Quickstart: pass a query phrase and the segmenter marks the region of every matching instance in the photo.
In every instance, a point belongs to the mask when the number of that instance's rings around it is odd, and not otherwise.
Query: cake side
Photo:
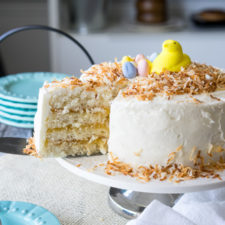
[[[136,168],[140,166],[158,165],[165,166],[168,164],[168,160],[171,153],[178,151],[175,158],[171,162],[193,167],[194,165],[194,159],[200,149],[206,164],[211,160],[218,161],[222,153],[211,156],[212,151],[217,151],[217,148],[225,149],[225,91],[217,91],[212,94],[221,101],[212,99],[209,94],[196,95],[195,98],[203,103],[196,103],[189,95],[178,95],[173,97],[169,100],[165,97],[160,96],[156,97],[151,101],[141,101],[134,97],[130,97],[124,98],[121,93],[113,102],[111,106],[110,123],[110,136],[108,144],[110,152],[121,161],[126,163]]]

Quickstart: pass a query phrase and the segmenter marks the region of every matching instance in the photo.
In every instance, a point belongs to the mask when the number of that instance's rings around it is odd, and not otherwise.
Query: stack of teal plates
[[[37,106],[38,96],[39,89],[43,84],[46,81],[50,82],[54,80],[61,80],[67,75],[63,74],[43,72],[36,72],[34,73],[23,73],[14,75],[10,75],[0,78],[0,122],[9,125],[17,127],[28,128],[33,128],[33,124],[34,116],[37,110]]]

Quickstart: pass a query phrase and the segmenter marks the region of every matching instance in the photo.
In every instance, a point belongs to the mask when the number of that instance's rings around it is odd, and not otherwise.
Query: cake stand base
[[[132,190],[120,189],[111,187],[109,190],[108,198],[110,207],[117,213],[122,216],[128,219],[133,219],[140,215],[141,212],[155,199],[169,206],[173,206],[175,202],[181,195],[182,194],[163,194],[147,193],[131,191]]]

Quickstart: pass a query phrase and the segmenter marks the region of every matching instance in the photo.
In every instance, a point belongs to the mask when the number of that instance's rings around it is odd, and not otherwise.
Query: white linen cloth
[[[225,188],[222,188],[214,190],[190,193],[184,194],[176,203],[173,208],[167,206],[156,200],[150,203],[150,204],[137,219],[128,222],[127,225],[225,225]]]

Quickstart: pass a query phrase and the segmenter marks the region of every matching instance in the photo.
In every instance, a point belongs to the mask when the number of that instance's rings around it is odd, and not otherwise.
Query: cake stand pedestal
[[[110,187],[108,195],[108,201],[110,206],[115,212],[124,217],[128,219],[132,219],[137,217],[151,202],[152,201],[156,199],[165,204],[169,206],[173,206],[175,202],[182,194],[163,194],[151,193],[135,192],[135,191]]]
[[[223,180],[216,179],[212,179],[200,178],[193,180],[186,181],[178,183],[174,183],[167,181],[163,181],[153,180],[147,183],[142,183],[134,178],[120,174],[117,174],[114,176],[107,175],[104,171],[104,166],[100,166],[101,164],[106,163],[108,157],[104,155],[98,156],[85,157],[67,158],[57,158],[57,161],[65,168],[71,172],[75,174],[91,181],[106,185],[110,187],[108,196],[109,204],[115,212],[124,217],[130,219],[137,217],[152,200],[156,199],[169,206],[173,206],[175,201],[185,192],[191,192],[207,190],[213,189],[225,186],[225,171],[219,173],[222,179]]]

